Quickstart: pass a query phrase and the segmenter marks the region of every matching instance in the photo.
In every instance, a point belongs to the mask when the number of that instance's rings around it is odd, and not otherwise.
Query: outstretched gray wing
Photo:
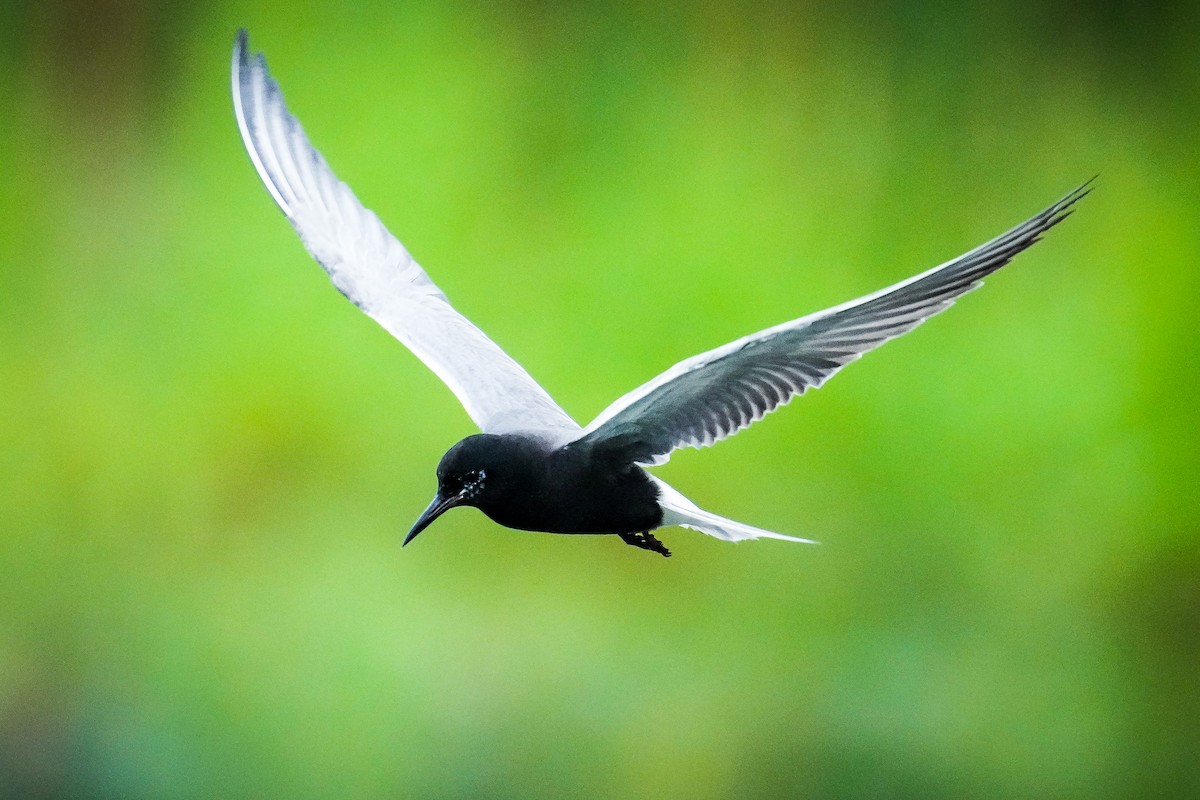
[[[810,388],[819,387],[845,365],[878,346],[909,331],[950,306],[961,295],[981,285],[981,279],[1000,268],[1070,213],[1070,207],[1090,191],[1088,182],[1023,224],[951,261],[865,297],[761,331],[682,362],[617,400],[588,425],[578,439],[613,450],[624,458],[644,464],[664,463],[675,448],[708,446],[741,430]]]
[[[232,54],[232,87],[235,115],[249,156],[271,195],[298,232],[307,249],[327,271],[337,289],[414,352],[452,390],[476,424],[485,432],[539,431],[568,439],[580,428],[521,367],[466,318],[459,314],[397,239],[390,234],[374,213],[362,206],[349,187],[338,179],[321,155],[310,144],[298,120],[289,113],[279,88],[271,77],[262,54],[249,55],[245,31],[240,31]]]

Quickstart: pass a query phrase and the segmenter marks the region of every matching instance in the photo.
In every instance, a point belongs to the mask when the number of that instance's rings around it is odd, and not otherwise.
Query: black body
[[[444,455],[438,467],[438,492],[433,502],[413,527],[405,544],[447,510],[460,505],[473,505],[498,524],[515,529],[568,534],[618,534],[629,543],[669,555],[648,532],[662,524],[663,514],[658,502],[658,489],[644,470],[612,450],[580,441],[556,448],[532,436],[481,434],[464,438]]]

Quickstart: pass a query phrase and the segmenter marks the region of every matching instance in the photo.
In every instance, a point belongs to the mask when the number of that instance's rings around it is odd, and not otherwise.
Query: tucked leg
[[[622,540],[627,544],[661,554],[665,557],[670,557],[671,553],[657,538],[648,531],[644,532],[628,534],[618,534]]]

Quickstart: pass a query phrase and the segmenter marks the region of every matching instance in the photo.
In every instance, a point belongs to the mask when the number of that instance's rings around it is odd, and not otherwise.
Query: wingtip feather
[[[246,151],[260,177],[278,206],[290,219],[293,215],[292,208],[275,182],[272,171],[279,172],[277,163],[269,166],[264,160],[264,155],[273,160],[273,155],[269,150],[265,153],[261,152],[255,131],[268,135],[260,121],[251,121],[251,115],[263,117],[263,102],[273,91],[278,95],[278,90],[270,76],[264,55],[260,52],[251,56],[248,47],[248,34],[245,28],[240,28],[236,37],[232,56],[231,73],[231,87],[235,116]],[[253,109],[247,109],[247,99],[251,101]]]

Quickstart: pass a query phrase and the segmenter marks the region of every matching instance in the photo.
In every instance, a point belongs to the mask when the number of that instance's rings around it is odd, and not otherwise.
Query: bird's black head
[[[417,520],[404,541],[406,545],[448,509],[464,505],[479,506],[495,488],[503,468],[501,456],[504,448],[498,436],[481,434],[468,437],[452,447],[442,458],[437,469],[438,489],[435,498]]]

